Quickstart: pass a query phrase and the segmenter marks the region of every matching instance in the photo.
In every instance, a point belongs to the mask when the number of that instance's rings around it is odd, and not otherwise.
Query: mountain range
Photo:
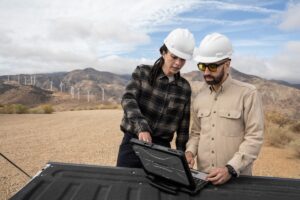
[[[0,104],[4,104],[21,103],[30,106],[35,106],[42,103],[51,103],[58,104],[62,102],[74,101],[81,102],[110,102],[119,103],[126,85],[130,79],[132,75],[119,75],[108,72],[99,71],[92,68],[86,68],[86,69],[67,72],[40,74],[31,75],[25,74],[6,76],[0,76]],[[300,90],[297,85],[293,85],[283,81],[268,80],[255,76],[242,73],[232,68],[231,74],[234,79],[250,83],[256,86],[262,95],[263,102],[265,110],[274,110],[285,114],[295,118],[300,118]],[[200,71],[193,71],[181,75],[190,82],[194,96],[203,83],[203,77]]]

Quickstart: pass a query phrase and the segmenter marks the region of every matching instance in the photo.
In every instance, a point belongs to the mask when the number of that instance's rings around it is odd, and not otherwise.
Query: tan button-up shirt
[[[198,170],[209,173],[210,170],[215,167],[223,167],[227,164],[232,165],[238,174],[251,175],[253,161],[257,158],[263,142],[263,134],[264,122],[262,108],[261,98],[255,86],[235,80],[228,76],[226,80],[222,85],[218,92],[214,92],[213,88],[206,84],[202,87],[194,101],[192,111],[193,124],[191,129],[190,138],[188,142],[186,151],[190,151],[197,156],[197,162]]]

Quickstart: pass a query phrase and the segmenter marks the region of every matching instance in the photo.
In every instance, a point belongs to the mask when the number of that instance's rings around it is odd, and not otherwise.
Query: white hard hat
[[[193,53],[195,46],[195,42],[193,34],[190,31],[186,29],[182,29],[178,28],[169,33],[169,35],[165,38],[164,43],[170,52],[175,55],[183,59],[191,59],[193,55]]]
[[[208,35],[202,40],[198,49],[195,49],[194,56],[194,60],[198,62],[207,63],[212,63],[217,62],[226,58],[231,58],[233,52],[232,45],[229,39],[225,36],[221,34],[217,33],[213,33]]]

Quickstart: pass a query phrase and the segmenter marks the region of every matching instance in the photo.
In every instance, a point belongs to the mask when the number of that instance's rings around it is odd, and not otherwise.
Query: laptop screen
[[[188,175],[191,172],[185,170],[189,170],[188,166],[185,160],[185,156],[183,152],[158,145],[146,143],[136,139],[132,139],[133,148],[136,154],[140,159],[146,172],[151,174],[156,175],[186,186],[191,186]]]

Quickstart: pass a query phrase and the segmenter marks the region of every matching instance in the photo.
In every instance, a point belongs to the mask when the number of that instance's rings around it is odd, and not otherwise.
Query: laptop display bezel
[[[134,145],[139,145],[137,146],[157,151],[162,152],[169,155],[176,156],[180,160],[185,172],[186,177],[188,181],[189,185],[170,179],[167,180],[177,183],[192,190],[194,190],[196,186],[189,167],[185,157],[185,155],[183,151],[177,150],[162,146],[141,141],[137,139],[134,138],[129,141],[132,143],[134,149]],[[144,170],[146,171],[146,173],[156,176],[160,176],[147,170],[144,166],[142,159],[141,160]]]

